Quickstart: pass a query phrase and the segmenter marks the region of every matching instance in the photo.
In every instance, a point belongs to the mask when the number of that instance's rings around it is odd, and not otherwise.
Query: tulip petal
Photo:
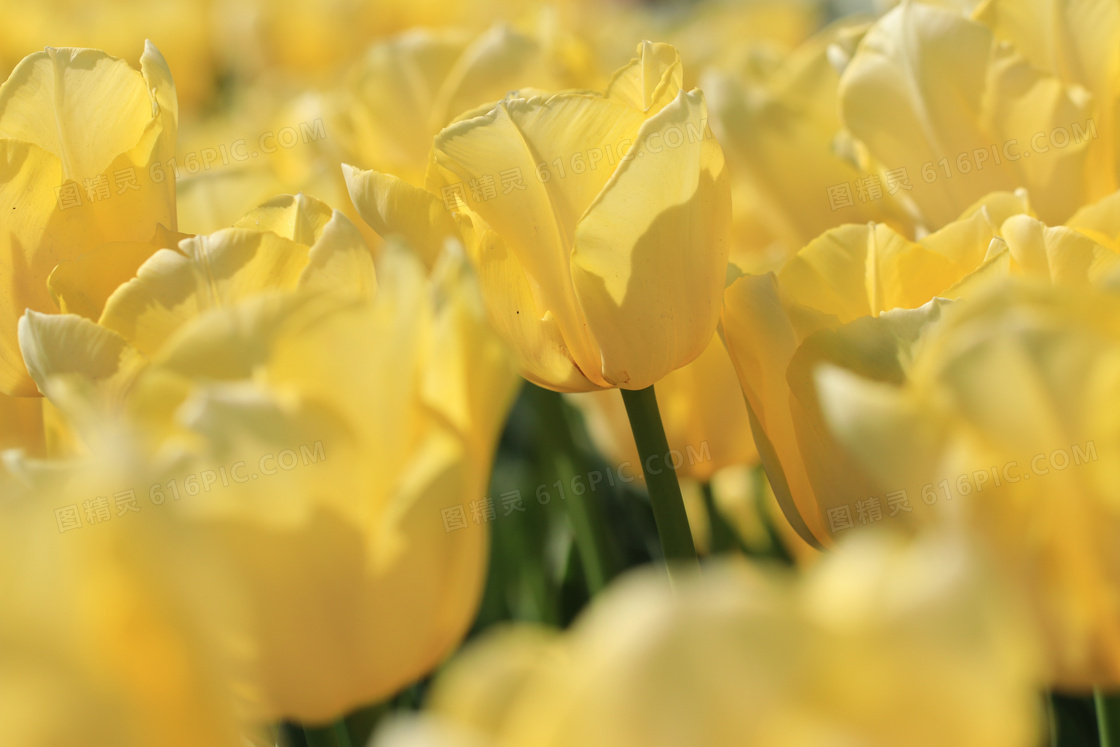
[[[423,398],[432,410],[443,414],[471,449],[480,456],[492,453],[496,444],[487,440],[472,443],[473,437],[496,437],[500,432],[511,403],[511,382],[517,380],[519,372],[505,344],[487,323],[487,311],[476,279],[466,257],[459,251],[449,251],[442,256],[433,272],[432,281],[437,300],[431,342],[434,356],[423,373]]]
[[[135,276],[140,267],[160,248],[171,249],[189,236],[168,231],[159,225],[156,234],[149,243],[117,242],[103,245],[88,253],[59,264],[48,278],[48,286],[62,313],[73,313],[95,321],[100,318],[106,302],[115,290]]]
[[[140,140],[152,117],[152,104],[144,76],[124,62],[94,49],[49,48],[24,59],[0,88],[0,137],[23,141],[39,147],[61,160],[63,180],[78,181],[104,173],[118,154],[128,152]]]
[[[152,356],[177,328],[208,309],[223,306],[261,292],[294,288],[308,261],[308,248],[276,235],[232,227],[213,234],[182,241],[178,251],[160,250],[138,270],[137,277],[122,286],[109,298],[99,323],[117,332],[144,353]]]
[[[630,106],[651,116],[673,101],[682,87],[683,71],[679,54],[675,48],[668,44],[644,41],[637,46],[638,56],[614,73],[606,91],[606,97]]]
[[[1056,283],[1095,283],[1120,264],[1120,256],[1081,233],[1068,227],[1048,227],[1039,221],[1027,216],[1013,216],[1003,224],[1001,231],[1017,266],[1027,273],[1051,279]]]
[[[865,37],[841,79],[840,94],[844,122],[880,162],[891,168],[905,167],[911,175],[933,175],[927,186],[912,193],[930,228],[944,226],[970,204],[987,193],[1026,186],[1040,215],[1053,223],[1066,219],[1089,195],[1089,186],[1082,181],[1089,139],[1067,141],[1067,148],[1050,147],[1035,140],[1036,134],[1087,121],[1093,115],[1084,96],[1064,86],[1057,78],[1040,73],[1010,50],[999,46],[988,29],[949,10],[908,2],[886,14]]]
[[[599,389],[598,385],[588,380],[569,353],[555,315],[539,308],[526,272],[513,252],[509,251],[501,237],[487,227],[471,229],[475,237],[469,242],[473,249],[472,260],[477,267],[479,282],[493,325],[517,352],[525,378],[539,385],[559,391],[578,392]]]
[[[827,535],[819,513],[814,506],[812,489],[797,443],[789,406],[789,387],[786,377],[787,365],[804,335],[795,327],[785,306],[789,299],[784,298],[776,277],[771,273],[766,275],[741,277],[725,290],[721,330],[746,398],[755,441],[778,503],[790,524],[806,542],[817,547]],[[819,317],[814,327],[819,329],[829,322]],[[806,327],[808,320],[802,320],[799,326]]]
[[[459,236],[458,229],[450,213],[440,199],[427,190],[413,186],[393,175],[361,170],[344,163],[342,167],[351,200],[366,223],[384,238],[399,236],[420,255],[427,266],[433,266],[446,238]]]
[[[696,358],[707,346],[717,323],[729,249],[730,197],[723,155],[714,139],[705,137],[706,107],[701,93],[682,94],[644,124],[637,137],[642,146],[630,160],[623,162],[578,224],[570,266],[576,292],[590,329],[602,349],[601,376],[610,383],[634,390],[647,387],[674,369]]]
[[[117,334],[87,319],[74,315],[49,315],[30,311],[20,320],[19,331],[21,349],[31,375],[43,393],[48,395],[55,379],[76,376],[94,383],[109,402],[120,400],[141,368],[146,364],[147,360]]]

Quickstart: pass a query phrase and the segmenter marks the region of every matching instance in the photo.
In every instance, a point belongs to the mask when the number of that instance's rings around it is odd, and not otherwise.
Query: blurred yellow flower
[[[682,91],[680,58],[670,46],[646,42],[639,47],[639,56],[615,74],[605,94],[576,92],[526,98],[511,95],[485,113],[450,126],[437,136],[426,190],[388,188],[389,176],[346,168],[351,195],[364,218],[381,233],[404,233],[416,246],[437,247],[445,236],[461,234],[479,273],[488,308],[498,330],[520,354],[526,378],[561,392],[616,387],[643,389],[699,356],[708,345],[718,316],[718,299],[725,277],[730,196],[722,154],[708,127],[703,94]]]
[[[929,315],[936,315],[937,305],[919,313],[895,315],[891,324],[873,325],[869,320],[893,309],[917,309],[937,297],[954,298],[969,294],[990,280],[1012,273],[1036,275],[1059,283],[1078,284],[1099,281],[1120,261],[1120,255],[1086,233],[1067,227],[1047,227],[1035,218],[1023,195],[1002,193],[988,196],[956,221],[914,243],[882,224],[843,226],[820,235],[774,274],[740,277],[726,290],[721,328],[753,416],[754,435],[777,498],[794,528],[810,544],[827,544],[831,531],[825,517],[854,496],[872,493],[867,475],[823,426],[813,375],[814,367],[826,360],[890,381],[898,381],[902,373],[894,349],[899,339],[916,342]]]
[[[958,11],[905,2],[881,18],[865,35],[843,73],[839,93],[843,123],[867,150],[862,165],[867,173],[904,169],[914,188],[908,193],[922,226],[933,231],[945,225],[982,196],[998,190],[1028,189],[1031,203],[1047,223],[1062,223],[1083,206],[1117,190],[1115,143],[1116,60],[1120,43],[1120,11],[1108,0],[1063,3],[998,0],[983,2],[974,21]]]
[[[46,281],[57,264],[77,258],[109,242],[150,242],[159,225],[172,232],[176,227],[174,180],[155,183],[149,176],[149,164],[174,154],[177,122],[176,92],[167,65],[149,42],[141,59],[140,72],[102,52],[86,49],[48,49],[25,58],[0,88],[0,209],[7,225],[0,239],[0,285],[7,289],[0,297],[0,393],[29,396],[37,393],[19,355],[16,324],[26,309],[49,313],[57,310]],[[87,270],[108,276],[120,272],[117,263],[93,263]]]
[[[709,98],[713,127],[725,151],[732,174],[733,214],[731,261],[746,272],[764,272],[775,268],[824,231],[848,223],[862,223],[872,220],[891,223],[898,231],[909,234],[913,228],[904,206],[893,194],[908,194],[899,186],[868,179],[859,166],[850,143],[842,135],[837,91],[840,77],[832,62],[839,51],[854,46],[869,27],[866,20],[840,20],[790,53],[773,60],[763,51],[734,65],[706,70],[701,83]],[[849,199],[840,199],[833,191],[839,187]]]
[[[979,295],[952,303],[910,353],[899,351],[905,375],[893,381],[862,375],[858,367],[824,366],[818,373],[825,419],[841,442],[885,490],[906,490],[918,520],[961,520],[992,549],[1012,587],[1029,600],[1046,638],[1052,682],[1062,688],[1117,687],[1120,683],[1120,558],[1115,541],[1120,522],[1115,486],[1120,473],[1120,422],[1111,403],[1120,380],[1120,302],[1114,293],[1020,281],[999,283]]]
[[[491,328],[464,256],[445,256],[429,281],[420,262],[400,247],[384,256],[385,281],[375,301],[368,300],[373,270],[368,250],[346,218],[307,198],[284,197],[262,207],[235,228],[183,242],[180,252],[160,252],[109,300],[101,326],[72,315],[29,315],[20,323],[24,353],[40,387],[63,407],[94,452],[114,423],[138,435],[165,472],[153,490],[176,499],[177,529],[202,545],[238,590],[248,621],[223,619],[220,608],[212,612],[228,642],[245,707],[258,719],[287,717],[319,723],[391,694],[432,669],[464,636],[482,591],[489,536],[485,526],[467,525],[466,500],[484,494],[494,447],[515,389],[516,373],[511,358]],[[462,512],[463,527],[449,532],[449,510]]]
[[[50,278],[52,288],[66,314],[46,315],[30,310],[19,322],[22,355],[39,390],[48,396],[48,442],[54,455],[69,455],[86,450],[82,428],[100,429],[99,417],[115,422],[124,417],[124,405],[136,377],[180,329],[212,309],[230,307],[254,297],[286,290],[326,290],[345,295],[371,295],[377,283],[370,251],[354,225],[344,216],[318,201],[301,195],[279,195],[247,214],[234,226],[207,236],[185,238],[175,247],[176,235],[162,234],[170,248],[155,249],[151,244],[109,244],[58,267]],[[90,413],[74,413],[47,388],[50,378],[64,372],[85,377],[97,391]],[[110,273],[96,273],[98,262],[114,267]],[[118,287],[112,279],[123,274]]]
[[[8,705],[0,712],[0,742],[27,747],[150,747],[241,746],[231,694],[223,679],[215,640],[202,623],[196,603],[203,594],[215,605],[222,592],[215,584],[183,595],[183,582],[196,578],[208,562],[205,555],[190,554],[165,531],[156,512],[132,513],[148,500],[134,492],[143,470],[130,470],[107,449],[95,462],[61,464],[7,459],[0,469],[0,571],[3,593],[0,602],[0,683]],[[126,518],[115,512],[129,505]]]
[[[683,577],[671,588],[663,574],[646,571],[618,583],[600,597],[567,635],[523,628],[495,632],[468,648],[435,682],[428,713],[417,720],[393,722],[374,739],[376,747],[434,745],[654,747],[687,744],[786,747],[833,744],[1029,746],[1037,740],[1036,663],[1032,642],[976,557],[958,538],[928,538],[911,546],[865,535],[839,549],[797,581],[787,572],[732,562]]]

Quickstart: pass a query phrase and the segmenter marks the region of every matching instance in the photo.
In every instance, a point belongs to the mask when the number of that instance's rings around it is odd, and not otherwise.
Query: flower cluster
[[[466,747],[943,745],[1120,745],[1120,417],[1110,403],[1120,387],[1120,4],[1115,0],[769,0],[672,3],[398,0],[314,4],[252,0],[108,1],[97,14],[52,0],[5,13],[0,39],[0,571],[0,743],[29,747]]]

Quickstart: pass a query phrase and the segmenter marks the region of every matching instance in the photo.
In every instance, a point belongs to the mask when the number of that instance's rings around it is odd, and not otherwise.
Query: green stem
[[[340,719],[332,724],[320,727],[304,726],[304,732],[308,747],[353,747],[344,721]]]
[[[679,560],[696,562],[697,556],[679,484],[674,470],[669,463],[669,447],[660,415],[653,385],[641,390],[621,390],[645,477],[661,544],[666,561]]]
[[[1101,747],[1120,747],[1120,694],[1113,693],[1107,694],[1099,689],[1095,689],[1094,694]]]
[[[562,496],[584,571],[589,593],[594,596],[606,586],[617,572],[616,565],[600,504],[589,490],[579,497],[572,490],[573,478],[581,474],[578,447],[572,435],[570,422],[565,412],[563,399],[559,393],[534,386],[531,392],[539,417],[538,436],[546,451],[555,473],[567,487]]]

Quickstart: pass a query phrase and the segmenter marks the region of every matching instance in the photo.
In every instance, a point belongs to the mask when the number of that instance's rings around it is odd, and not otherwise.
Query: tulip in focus
[[[48,49],[25,58],[0,88],[0,211],[6,224],[0,241],[0,331],[0,394],[35,396],[37,391],[21,360],[17,339],[17,322],[27,309],[49,314],[59,310],[46,281],[58,264],[77,258],[111,242],[150,242],[158,230],[176,231],[174,179],[156,183],[149,177],[149,165],[174,155],[178,114],[174,84],[163,56],[149,43],[144,50],[139,71],[102,52],[89,49]],[[97,264],[95,272],[117,275],[120,268],[114,262]]]
[[[425,191],[385,192],[383,175],[346,168],[351,195],[362,216],[381,233],[404,233],[416,245],[437,245],[447,235],[460,235],[478,271],[488,309],[499,332],[520,355],[525,377],[550,389],[573,392],[615,387],[643,389],[699,356],[709,344],[716,323],[727,258],[730,193],[721,150],[707,126],[707,112],[702,93],[681,91],[682,67],[673,47],[645,42],[639,48],[639,57],[616,73],[604,94],[580,92],[508,97],[486,112],[451,125],[436,137]]]

